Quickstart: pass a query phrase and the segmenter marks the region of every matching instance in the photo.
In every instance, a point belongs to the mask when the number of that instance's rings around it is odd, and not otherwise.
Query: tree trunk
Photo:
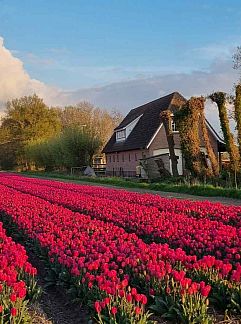
[[[235,112],[235,118],[237,125],[238,140],[239,148],[239,153],[241,157],[241,84],[239,84],[236,86],[236,90],[235,105],[234,104]]]
[[[226,94],[222,92],[217,92],[210,95],[211,100],[217,104],[221,126],[224,138],[230,158],[230,166],[232,171],[235,172],[239,170],[240,155],[237,147],[234,140],[234,137],[230,130],[229,120],[228,118],[226,104]]]
[[[177,157],[175,153],[175,148],[174,150],[175,144],[173,134],[171,127],[171,113],[167,111],[164,111],[161,115],[162,119],[166,134],[169,150],[172,168],[172,172],[173,176],[178,177],[179,175],[177,165],[178,167],[178,161]]]
[[[200,118],[201,128],[204,141],[208,156],[210,160],[211,164],[212,171],[215,176],[218,176],[219,174],[219,164],[213,149],[211,144],[210,141],[207,128],[206,123],[204,112],[204,101],[203,103],[203,107],[201,111],[199,112],[201,113]]]

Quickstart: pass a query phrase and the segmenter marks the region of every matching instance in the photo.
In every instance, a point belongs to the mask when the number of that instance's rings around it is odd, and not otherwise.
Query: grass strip
[[[230,188],[216,187],[212,185],[197,185],[179,184],[161,183],[157,182],[155,183],[141,182],[137,180],[121,179],[123,178],[111,177],[93,178],[82,176],[74,176],[60,173],[52,172],[51,173],[39,171],[22,172],[22,174],[34,177],[38,177],[51,178],[81,183],[85,182],[97,184],[101,184],[120,187],[127,188],[131,188],[144,189],[148,190],[169,192],[178,193],[182,193],[192,195],[208,197],[224,197],[237,199],[241,199],[241,189]]]

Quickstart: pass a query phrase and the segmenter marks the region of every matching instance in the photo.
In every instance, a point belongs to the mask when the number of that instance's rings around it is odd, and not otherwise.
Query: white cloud
[[[48,85],[31,77],[25,70],[22,61],[14,56],[12,52],[5,48],[3,43],[3,39],[0,37],[0,105],[10,99],[34,93],[36,93],[44,99],[47,104],[63,106],[69,104],[74,104],[80,101],[86,100],[96,105],[110,109],[117,109],[121,111],[125,114],[132,108],[172,92],[177,91],[187,97],[199,95],[206,95],[214,91],[220,91],[231,92],[234,84],[238,78],[237,71],[232,70],[232,64],[231,60],[215,60],[208,71],[194,71],[190,73],[177,72],[172,74],[168,72],[150,77],[145,76],[130,80],[129,79],[103,86],[81,89],[74,91],[65,91]],[[208,118],[215,128],[219,130],[219,123],[216,109],[209,105],[207,109],[207,114]]]
[[[3,106],[7,100],[25,95],[36,93],[42,97],[50,104],[54,104],[56,101],[60,92],[61,91],[53,87],[48,86],[42,82],[31,78],[24,68],[22,61],[15,57],[13,55],[9,50],[5,48],[3,38],[0,37],[0,106]]]
[[[218,61],[213,63],[209,71],[194,71],[190,73],[177,73],[167,74],[146,78],[141,78],[110,84],[106,86],[79,90],[65,93],[70,102],[75,102],[83,98],[91,101],[95,104],[106,107],[118,107],[126,113],[131,108],[172,92],[177,91],[187,97],[199,95],[206,95],[217,90],[222,91],[231,92],[232,88],[238,77],[237,72],[233,70],[231,62],[223,61]]]
[[[124,81],[97,88],[81,89],[77,91],[70,92],[66,92],[66,100],[70,103],[74,103],[84,99],[90,101],[95,104],[103,107],[120,109],[125,114],[132,108],[172,92],[177,91],[184,95],[187,99],[192,96],[207,95],[215,91],[224,91],[230,93],[232,90],[234,84],[238,78],[237,71],[232,70],[232,62],[219,60],[212,64],[209,71],[194,71],[191,73],[184,73],[168,74],[147,78]],[[208,119],[218,132],[220,128],[218,115],[216,107],[213,105],[207,105],[206,111]]]
[[[30,53],[26,53],[26,58],[29,63],[34,64],[40,66],[51,66],[55,64],[55,61],[52,59],[48,59],[42,58],[38,56],[33,53],[29,52]]]
[[[217,44],[213,43],[206,46],[201,47],[193,49],[191,52],[191,54],[203,59],[209,59],[207,60],[214,59],[215,59],[219,57],[228,58],[230,58],[235,49],[235,45],[233,45],[231,46],[226,43],[221,44]]]

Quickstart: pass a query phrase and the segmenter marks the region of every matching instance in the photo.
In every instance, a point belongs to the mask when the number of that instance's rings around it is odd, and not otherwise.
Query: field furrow
[[[241,313],[241,301],[240,231],[238,226],[227,225],[223,222],[192,214],[166,210],[168,203],[162,209],[147,203],[136,203],[130,199],[124,202],[124,195],[128,194],[121,191],[122,198],[118,202],[116,190],[111,198],[112,190],[101,199],[101,191],[91,194],[89,186],[76,190],[70,187],[50,184],[46,181],[31,181],[27,178],[2,174],[0,178],[0,207],[1,219],[6,226],[17,225],[18,229],[35,248],[39,256],[46,259],[53,283],[63,286],[75,301],[86,303],[90,308],[92,315],[98,323],[108,323],[115,319],[117,323],[152,323],[154,319],[149,316],[148,308],[163,318],[169,318],[175,323],[211,323],[215,321],[209,310],[209,306],[237,315]],[[234,211],[235,219],[239,217],[238,211]]]
[[[177,212],[167,211],[161,211],[155,207],[142,205],[92,196],[88,194],[75,192],[64,189],[56,188],[47,186],[40,183],[36,184],[29,181],[25,182],[16,178],[12,180],[6,177],[1,176],[0,182],[15,189],[31,194],[79,212],[90,215],[93,218],[110,222],[122,227],[129,232],[133,232],[146,241],[160,243],[167,243],[173,248],[182,248],[187,253],[201,258],[206,255],[212,255],[227,262],[237,263],[240,259],[241,237],[241,231],[239,227],[224,224],[220,222],[201,217],[199,218]],[[235,218],[240,219],[239,214]]]
[[[27,254],[23,246],[13,241],[12,238],[6,235],[6,231],[3,226],[2,222],[0,222],[0,324],[15,323],[31,323],[32,320],[29,314],[28,307],[28,303],[38,297],[39,291],[36,281],[36,269],[29,263]]]

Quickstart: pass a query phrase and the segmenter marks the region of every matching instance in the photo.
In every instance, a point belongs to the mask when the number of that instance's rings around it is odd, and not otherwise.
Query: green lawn
[[[139,188],[158,191],[173,192],[180,193],[184,193],[198,196],[215,197],[225,197],[232,198],[241,199],[241,189],[233,189],[229,188],[217,187],[210,185],[193,185],[181,184],[159,183],[154,183],[140,182],[137,180],[127,180],[119,178],[110,177],[102,178],[95,178],[74,176],[58,173],[37,172],[31,171],[33,172],[21,172],[29,176],[39,177],[54,178],[64,180],[70,180],[76,182],[87,182],[99,184],[104,184],[121,187],[128,188]]]

